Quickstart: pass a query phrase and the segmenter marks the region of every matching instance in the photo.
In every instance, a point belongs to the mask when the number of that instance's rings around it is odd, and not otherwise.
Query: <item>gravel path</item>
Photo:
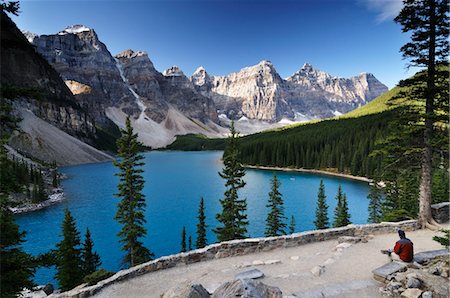
[[[266,275],[259,280],[269,285],[279,287],[285,296],[308,297],[379,297],[378,289],[381,285],[372,279],[372,270],[388,262],[387,256],[380,253],[381,249],[391,248],[398,239],[397,234],[378,235],[366,243],[354,244],[346,248],[336,249],[338,242],[334,240],[260,253],[213,260],[150,273],[107,287],[94,297],[154,297],[158,297],[170,288],[186,283],[200,283],[211,293],[222,283],[233,280],[237,273],[257,268]],[[413,241],[415,252],[442,248],[431,238],[438,233],[427,229],[407,233],[407,237]],[[320,276],[316,273],[322,267],[322,272]]]

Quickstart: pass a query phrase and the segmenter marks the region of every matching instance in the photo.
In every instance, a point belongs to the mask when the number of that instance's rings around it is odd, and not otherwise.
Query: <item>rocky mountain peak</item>
[[[64,29],[64,30],[59,32],[58,35],[73,34],[78,34],[78,33],[94,31],[94,30],[84,25],[78,24],[70,26],[69,26]]]
[[[25,30],[21,30],[22,34],[26,37],[29,42],[32,43],[35,38],[39,37],[38,35],[32,32]]]
[[[314,69],[312,65],[311,64],[306,62],[306,64],[305,62],[301,69],[307,71],[312,71]]]
[[[206,84],[210,81],[210,78],[208,74],[203,66],[199,66],[201,67],[198,67],[191,77],[191,79],[192,83],[196,86],[202,86]]]
[[[185,76],[181,69],[177,66],[175,65],[167,69],[163,72],[163,75],[167,77],[184,76]]]
[[[129,59],[137,57],[148,56],[148,54],[144,51],[138,51],[136,52],[130,49],[129,49],[120,53],[115,56],[117,58],[127,58]]]

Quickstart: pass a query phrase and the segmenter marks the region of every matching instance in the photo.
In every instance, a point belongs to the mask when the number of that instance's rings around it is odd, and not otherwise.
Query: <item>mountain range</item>
[[[349,78],[337,78],[306,63],[299,71],[285,79],[281,78],[271,61],[264,60],[256,65],[245,68],[225,76],[215,76],[208,73],[203,67],[199,67],[190,77],[186,76],[180,68],[174,66],[162,72],[156,70],[147,53],[142,51],[127,50],[115,56],[111,55],[105,44],[101,42],[94,30],[82,25],[74,25],[55,34],[38,36],[29,32],[23,32],[28,40],[59,74],[69,88],[76,100],[88,113],[99,127],[108,127],[111,120],[119,127],[123,127],[127,115],[132,116],[132,124],[144,144],[155,148],[163,147],[172,142],[177,134],[199,133],[209,136],[225,136],[228,130],[227,126],[231,120],[235,120],[237,128],[243,135],[296,122],[327,118],[345,113],[365,104],[389,89],[368,72]]]

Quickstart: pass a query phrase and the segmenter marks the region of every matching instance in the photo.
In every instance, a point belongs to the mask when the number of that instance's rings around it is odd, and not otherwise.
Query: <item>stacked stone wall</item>
[[[262,252],[284,248],[295,247],[311,243],[336,239],[342,236],[356,236],[375,235],[391,233],[396,233],[398,229],[409,231],[413,231],[419,228],[416,220],[410,220],[394,223],[387,223],[356,225],[349,225],[345,227],[302,232],[284,236],[261,238],[253,238],[238,240],[234,240],[210,245],[204,248],[191,251],[163,257],[128,269],[119,271],[114,275],[92,286],[74,289],[74,290],[56,295],[52,295],[52,297],[71,297],[82,298],[91,296],[98,292],[105,287],[115,283],[148,273],[175,267],[188,265],[194,263],[216,259]]]

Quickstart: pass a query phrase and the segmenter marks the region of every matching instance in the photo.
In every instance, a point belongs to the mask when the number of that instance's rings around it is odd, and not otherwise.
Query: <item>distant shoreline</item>
[[[321,170],[308,169],[300,168],[288,168],[278,167],[262,166],[244,165],[245,168],[264,170],[271,170],[289,172],[300,172],[326,175],[333,176],[350,179],[364,182],[368,183],[372,182],[372,180],[366,177],[349,175],[350,174],[345,174],[332,172]]]

